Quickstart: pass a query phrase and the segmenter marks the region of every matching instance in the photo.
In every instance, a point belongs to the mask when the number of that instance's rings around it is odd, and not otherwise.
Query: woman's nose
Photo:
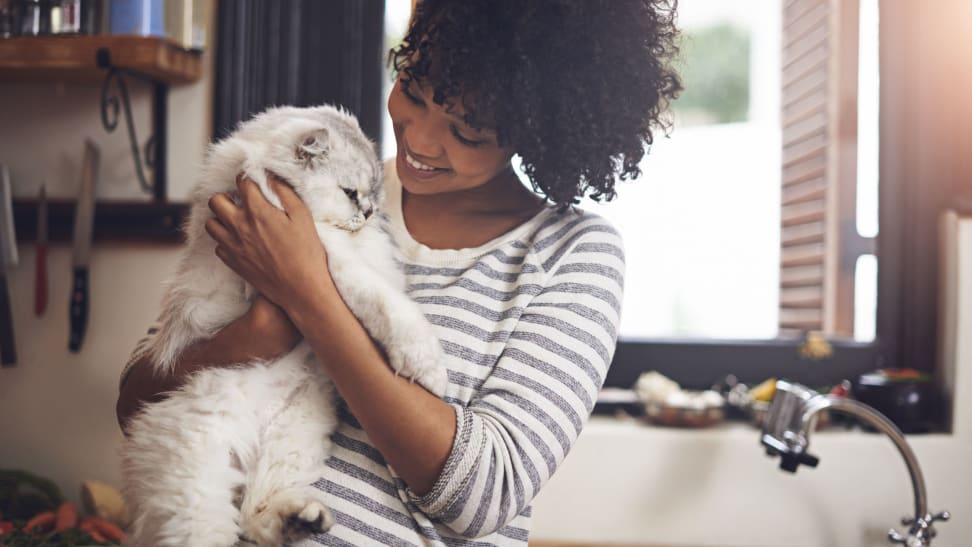
[[[406,125],[404,129],[405,142],[409,151],[414,154],[429,159],[435,159],[439,158],[443,150],[440,140],[434,127],[416,120],[411,123]]]

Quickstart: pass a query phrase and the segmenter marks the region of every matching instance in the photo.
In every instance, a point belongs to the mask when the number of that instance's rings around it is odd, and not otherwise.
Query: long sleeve
[[[534,243],[534,247],[546,245],[538,265],[544,279],[536,294],[522,312],[492,370],[467,405],[453,401],[458,428],[450,456],[432,491],[422,497],[411,495],[412,501],[426,514],[464,537],[480,537],[498,530],[524,510],[564,459],[590,414],[612,358],[619,326],[624,264],[621,241],[614,229],[599,217],[587,214],[551,235]]]

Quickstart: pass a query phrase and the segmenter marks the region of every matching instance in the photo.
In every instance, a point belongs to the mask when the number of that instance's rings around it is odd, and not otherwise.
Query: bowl
[[[669,427],[694,428],[702,428],[711,426],[723,421],[725,416],[724,406],[714,406],[694,407],[672,405],[661,403],[650,403],[645,405],[645,418],[654,424]]]

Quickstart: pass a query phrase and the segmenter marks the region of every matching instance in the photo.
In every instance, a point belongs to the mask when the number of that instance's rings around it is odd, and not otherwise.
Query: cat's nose
[[[367,219],[373,214],[374,208],[370,207],[363,211],[364,218]]]

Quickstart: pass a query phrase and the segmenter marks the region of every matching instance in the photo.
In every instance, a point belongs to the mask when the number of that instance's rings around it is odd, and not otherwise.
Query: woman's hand
[[[310,212],[290,186],[268,173],[268,184],[280,199],[284,211],[279,210],[267,201],[257,185],[250,179],[243,177],[236,179],[242,205],[238,206],[225,194],[218,194],[209,199],[209,206],[215,216],[206,222],[205,228],[217,243],[216,254],[224,263],[248,282],[261,294],[288,312],[332,283],[327,267],[327,257],[316,231]]]

